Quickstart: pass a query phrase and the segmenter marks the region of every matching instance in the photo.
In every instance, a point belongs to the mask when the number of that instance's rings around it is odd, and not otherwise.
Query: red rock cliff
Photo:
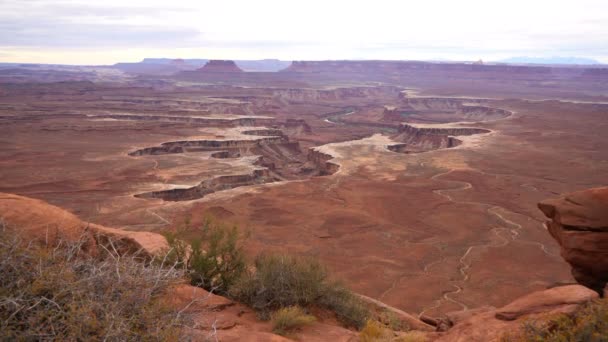
[[[542,201],[538,206],[550,220],[546,224],[550,233],[560,244],[562,257],[571,265],[574,278],[580,283],[599,292],[603,290],[608,280],[608,187],[601,187],[567,194],[559,198]]]

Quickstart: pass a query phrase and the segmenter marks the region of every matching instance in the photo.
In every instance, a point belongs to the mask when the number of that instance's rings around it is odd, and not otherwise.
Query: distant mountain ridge
[[[590,58],[578,57],[535,57],[519,56],[497,61],[502,63],[519,64],[532,64],[555,65],[584,65],[603,64],[598,61]]]

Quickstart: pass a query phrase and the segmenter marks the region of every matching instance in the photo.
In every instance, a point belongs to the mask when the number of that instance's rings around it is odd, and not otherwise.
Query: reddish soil
[[[219,73],[184,72],[172,77],[144,76],[119,82],[80,81],[88,75],[76,72],[80,80],[51,83],[47,72],[37,81],[36,72],[12,71],[3,75],[0,87],[0,191],[37,198],[68,210],[86,221],[135,231],[160,231],[181,225],[189,217],[194,226],[208,213],[252,232],[246,246],[251,255],[263,250],[279,250],[317,256],[354,290],[409,312],[434,316],[454,310],[467,310],[486,305],[501,306],[522,295],[561,282],[572,282],[568,264],[559,257],[559,247],[542,225],[543,217],[535,203],[560,193],[605,185],[608,166],[608,77],[587,70],[503,69],[420,69],[366,64],[364,70],[345,62],[334,66],[317,63],[296,66],[280,73]],[[134,196],[138,194],[195,188],[186,197]]]

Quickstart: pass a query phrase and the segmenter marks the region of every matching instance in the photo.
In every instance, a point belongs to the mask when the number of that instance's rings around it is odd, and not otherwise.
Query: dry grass
[[[100,246],[102,252],[95,256],[82,252],[81,243],[69,243],[61,242],[53,246],[39,246],[32,243],[26,244],[0,224],[0,340],[80,340],[84,341],[107,340],[179,340],[182,336],[182,327],[187,323],[187,318],[176,310],[162,305],[159,299],[169,286],[183,279],[184,272],[170,265],[144,263],[135,255],[127,256],[116,253],[110,240],[108,247]]]
[[[273,332],[280,335],[287,335],[299,329],[316,321],[314,316],[306,314],[303,309],[297,306],[293,306],[280,309],[273,313],[271,318],[273,326]]]
[[[427,340],[423,332],[415,331],[395,333],[396,330],[379,321],[370,319],[366,323],[364,327],[360,332],[359,337],[361,342],[423,342]]]

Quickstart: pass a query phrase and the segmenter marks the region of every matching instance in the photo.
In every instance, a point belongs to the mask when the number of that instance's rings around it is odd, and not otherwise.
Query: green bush
[[[309,325],[317,320],[314,316],[306,314],[303,309],[297,306],[283,308],[278,310],[272,314],[273,332],[280,335],[286,335],[306,325]]]
[[[369,315],[367,308],[358,298],[345,288],[335,283],[328,281],[326,269],[316,260],[308,258],[274,254],[262,254],[255,259],[255,272],[248,272],[231,288],[230,293],[232,297],[252,307],[262,319],[268,319],[272,311],[291,306],[300,306],[305,307],[316,305],[333,311],[339,320],[349,326],[362,327]]]
[[[25,243],[0,226],[0,340],[61,340],[78,341],[101,340],[178,340],[181,336],[181,326],[185,323],[177,312],[162,304],[161,295],[168,286],[183,278],[183,271],[154,264],[143,264],[136,256],[126,256],[102,249],[98,255],[92,256],[81,251],[82,244],[61,242],[56,246],[41,246]]]
[[[192,284],[220,294],[225,294],[228,290],[243,274],[246,269],[246,263],[239,232],[237,227],[229,227],[216,223],[210,219],[206,219],[198,231],[198,237],[190,241],[189,245],[179,238],[177,233],[165,233],[166,237],[170,247],[167,258],[169,263],[174,263],[180,267],[185,268]]]
[[[568,342],[572,341],[599,342],[604,342],[608,341],[608,299],[601,299],[589,303],[573,315],[569,316],[564,314],[546,321],[529,321],[524,324],[520,333],[508,334],[502,338],[502,342],[518,342],[522,341],[531,342]]]
[[[319,303],[320,305],[333,311],[340,322],[345,325],[355,327],[360,330],[363,327],[370,316],[370,312],[368,306],[360,299],[345,287],[338,283],[331,283],[327,285],[323,294],[319,299]]]

